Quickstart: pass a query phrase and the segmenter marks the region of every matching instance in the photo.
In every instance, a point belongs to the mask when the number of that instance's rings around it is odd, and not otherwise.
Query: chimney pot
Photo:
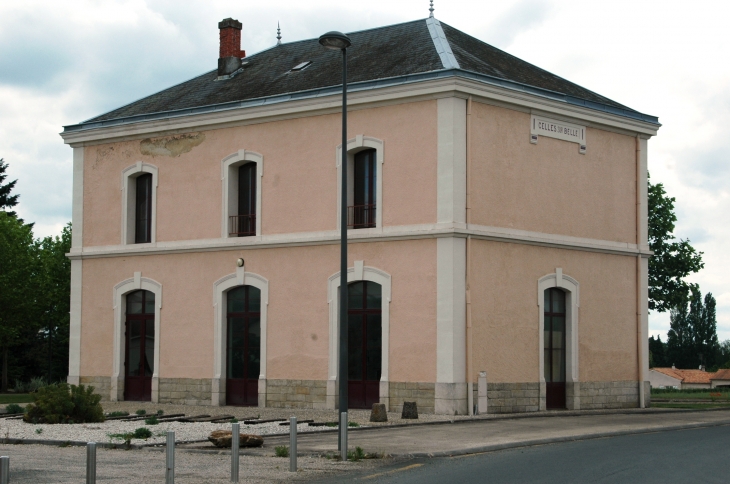
[[[241,59],[245,57],[245,51],[241,50],[241,37],[242,23],[230,17],[219,22],[220,46],[218,64],[218,76],[226,76],[231,74],[241,67]]]

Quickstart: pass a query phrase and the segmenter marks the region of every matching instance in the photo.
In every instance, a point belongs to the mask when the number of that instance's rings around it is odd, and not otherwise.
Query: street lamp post
[[[340,32],[332,31],[320,36],[319,43],[329,49],[342,51],[342,134],[341,157],[341,219],[340,288],[339,321],[339,412],[347,413],[348,407],[348,303],[347,276],[347,151],[347,49],[351,44],[349,37]],[[338,449],[342,450],[342,429],[338,434]],[[346,436],[347,428],[345,423],[344,432]],[[338,419],[341,423],[344,419]],[[346,455],[346,450],[342,455]]]

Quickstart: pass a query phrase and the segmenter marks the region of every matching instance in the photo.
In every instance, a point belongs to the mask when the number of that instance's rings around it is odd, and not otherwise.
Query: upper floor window
[[[261,179],[263,175],[263,155],[242,149],[221,160],[221,171],[223,195],[221,237],[236,237],[257,236],[261,235]]]
[[[126,168],[122,172],[122,244],[156,243],[156,196],[158,176],[158,169],[153,165],[139,162]]]
[[[238,167],[238,187],[237,214],[233,214],[229,215],[229,236],[256,236],[256,200],[257,196],[256,177],[256,163],[250,162]]]
[[[355,228],[367,228],[376,226],[376,214],[377,206],[376,197],[377,193],[376,152],[375,148],[357,152],[354,157],[353,190],[353,205],[348,207],[348,227]]]
[[[147,173],[136,177],[134,181],[136,185],[135,190],[135,226],[134,243],[147,243],[151,242],[152,208],[152,174]]]

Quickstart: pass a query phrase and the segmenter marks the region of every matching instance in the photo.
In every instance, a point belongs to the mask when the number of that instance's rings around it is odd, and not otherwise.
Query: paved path
[[[367,452],[376,452],[394,456],[443,456],[473,453],[522,446],[618,435],[707,426],[730,425],[730,411],[701,411],[696,412],[592,415],[557,417],[553,416],[507,419],[481,420],[448,424],[357,430],[349,433],[349,448],[361,447]],[[298,440],[298,452],[303,455],[337,451],[337,433],[301,434]],[[265,446],[288,445],[288,437],[267,437]]]
[[[465,484],[500,483],[624,483],[663,484],[672,482],[693,483],[726,483],[730,474],[730,461],[727,457],[727,450],[730,446],[730,426],[619,436],[610,438],[568,442],[447,458],[398,460],[375,470],[355,470],[348,475],[349,482],[416,484],[461,483]],[[311,481],[334,484],[342,482],[340,477],[314,477]]]

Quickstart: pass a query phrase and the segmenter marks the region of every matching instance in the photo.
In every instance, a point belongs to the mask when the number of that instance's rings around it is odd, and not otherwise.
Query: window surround
[[[135,218],[136,184],[130,182],[143,174],[148,173],[152,175],[151,218],[150,243],[156,243],[156,203],[158,180],[158,169],[156,166],[138,161],[136,164],[129,166],[122,171],[122,182],[121,186],[122,194],[122,228],[121,245],[145,245],[143,244],[135,244]]]
[[[228,230],[229,216],[238,211],[238,167],[247,163],[252,162],[256,163],[256,237],[262,236],[261,227],[261,200],[262,196],[261,181],[263,174],[263,155],[252,151],[242,149],[237,152],[227,156],[221,162],[222,198],[221,238],[230,238]]]
[[[354,203],[354,157],[356,153],[368,149],[376,149],[376,160],[375,164],[376,174],[376,226],[372,228],[352,229],[347,230],[368,231],[372,231],[383,232],[382,216],[383,208],[383,179],[382,175],[383,171],[382,166],[384,162],[384,142],[379,139],[362,135],[358,135],[354,138],[347,141],[347,150],[348,198],[347,205],[351,207]],[[337,185],[337,229],[340,230],[341,223],[342,163],[342,145],[340,144],[336,149]]]
[[[245,267],[237,267],[236,272],[223,277],[213,284],[214,334],[214,372],[212,380],[212,387],[211,406],[224,406],[226,402],[226,378],[225,374],[226,362],[226,347],[225,340],[227,332],[227,323],[225,297],[226,292],[235,287],[248,285],[258,288],[261,292],[260,326],[261,330],[260,351],[260,371],[258,387],[258,407],[266,407],[266,402],[267,320],[269,281],[261,275],[245,271]]]
[[[566,294],[566,405],[569,410],[580,410],[580,404],[579,361],[578,357],[579,345],[578,333],[579,311],[579,281],[562,273],[562,268],[556,268],[555,273],[545,275],[538,280],[537,289],[539,316],[538,334],[539,338],[539,360],[540,410],[546,410],[546,387],[544,372],[544,290],[551,288],[561,288]]]
[[[347,268],[347,283],[362,281],[374,282],[382,287],[381,306],[382,339],[381,344],[382,359],[381,368],[381,378],[379,388],[380,402],[389,407],[389,346],[390,322],[389,311],[391,299],[391,275],[377,268],[365,266],[363,261],[354,261],[354,267]],[[327,408],[335,409],[337,400],[339,361],[339,327],[337,323],[339,318],[339,301],[340,273],[338,272],[328,278],[329,330],[329,361],[326,403]]]
[[[113,339],[113,372],[111,378],[111,384],[110,401],[124,401],[124,383],[125,377],[124,373],[125,351],[124,325],[126,318],[126,294],[142,289],[151,292],[155,295],[155,336],[151,402],[159,403],[159,373],[160,351],[160,318],[162,306],[162,285],[155,280],[141,276],[141,272],[135,272],[133,278],[127,279],[114,286],[113,295],[114,328]]]

